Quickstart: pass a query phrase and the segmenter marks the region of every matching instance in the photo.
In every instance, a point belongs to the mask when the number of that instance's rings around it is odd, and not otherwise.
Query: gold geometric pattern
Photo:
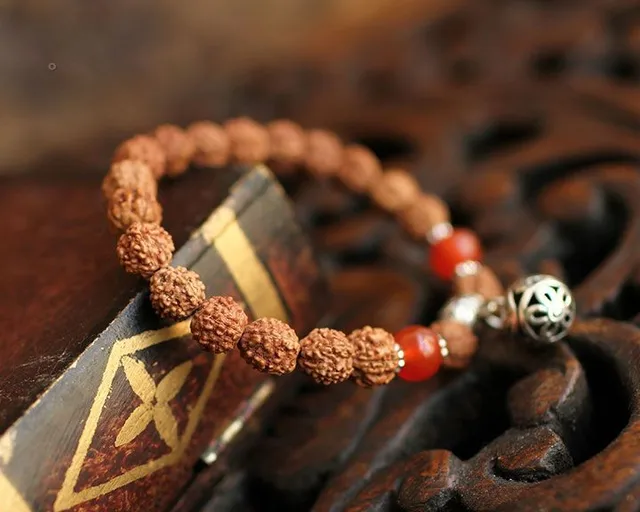
[[[176,421],[168,405],[169,401],[178,394],[193,367],[190,360],[173,369],[156,385],[143,364],[131,356],[137,352],[158,344],[178,340],[189,333],[189,319],[166,328],[147,332],[116,342],[113,346],[99,386],[75,452],[54,505],[54,511],[63,511],[89,500],[94,499],[177,462],[187,448],[197,426],[220,371],[224,356],[216,356],[201,393],[196,402],[190,410],[184,432],[179,435]],[[121,366],[129,385],[142,402],[126,420],[116,439],[117,446],[130,442],[153,421],[159,434],[171,451],[155,459],[150,460],[119,475],[106,482],[76,492],[75,488],[84,462],[94,437],[103,408],[110,393],[114,377]]]
[[[260,260],[251,242],[238,222],[235,212],[230,206],[222,205],[214,211],[193,236],[200,236],[213,245],[223,260],[236,285],[241,291],[250,309],[258,316],[272,317],[284,321],[288,320],[287,310],[278,292],[277,287],[268,271]],[[258,170],[265,175],[270,173],[264,166],[259,166]]]
[[[157,386],[145,368],[144,364],[126,355],[122,360],[122,364],[127,379],[133,390],[142,402],[128,417],[115,440],[115,446],[119,447],[132,441],[153,421],[160,436],[171,449],[175,449],[178,445],[178,425],[168,402],[177,395],[182,387],[193,365],[192,361],[188,361],[171,370],[161,381]]]
[[[1,471],[0,474],[0,499],[2,500],[0,503],[0,509],[7,512],[30,512],[30,507]]]

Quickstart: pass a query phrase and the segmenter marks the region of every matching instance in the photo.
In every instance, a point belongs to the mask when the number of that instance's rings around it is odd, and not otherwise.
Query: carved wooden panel
[[[373,392],[347,385],[324,389],[306,383],[276,417],[246,463],[233,466],[204,506],[206,510],[420,511],[425,510],[640,510],[640,447],[637,440],[640,380],[640,271],[640,90],[639,13],[637,1],[471,2],[436,21],[414,21],[401,32],[383,32],[324,68],[276,69],[256,80],[251,96],[255,104],[268,104],[306,124],[336,128],[346,139],[368,143],[388,165],[408,166],[426,189],[444,196],[452,207],[455,222],[476,228],[488,250],[486,259],[506,284],[525,273],[543,272],[562,276],[574,289],[581,318],[567,343],[545,352],[530,351],[507,337],[483,331],[481,351],[468,372],[445,374],[423,385],[399,383]],[[296,200],[303,224],[310,229],[331,273],[336,295],[328,321],[347,329],[371,322],[393,330],[413,322],[430,322],[449,291],[428,274],[423,246],[407,239],[388,217],[329,183],[320,188],[300,178],[285,184]],[[287,94],[295,83],[298,94]]]

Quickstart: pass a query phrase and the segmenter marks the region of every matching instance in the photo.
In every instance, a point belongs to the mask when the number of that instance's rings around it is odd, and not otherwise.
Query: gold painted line
[[[234,215],[234,220],[212,243],[224,261],[228,269],[249,307],[256,317],[271,317],[284,321],[288,321],[288,314],[270,275],[256,254],[252,244],[238,223],[233,212],[229,210],[228,215]]]
[[[101,382],[88,416],[76,450],[54,505],[54,511],[61,511],[111,492],[117,489],[179,460],[188,446],[221,370],[224,356],[217,356],[199,398],[190,414],[188,423],[177,448],[170,453],[135,468],[104,483],[76,492],[75,487],[85,459],[96,431],[102,410],[110,392],[113,379],[121,363],[121,359],[125,356],[160,343],[185,336],[189,333],[189,319],[160,330],[149,331],[115,343],[105,368]]]
[[[223,231],[233,222],[235,221],[236,217],[233,211],[230,207],[224,205],[217,208],[202,225],[196,233],[199,236],[201,236],[211,245],[219,235]]]
[[[74,488],[82,468],[82,464],[86,456],[96,430],[102,409],[110,392],[111,384],[119,366],[121,358],[128,353],[148,347],[165,340],[185,335],[189,332],[189,321],[182,322],[160,330],[146,332],[118,342],[114,345],[106,365],[101,382],[95,397],[77,447],[54,505],[56,511],[67,509],[76,504],[73,499],[76,495]]]
[[[288,316],[286,308],[269,273],[257,255],[252,244],[240,226],[233,210],[226,206],[222,206],[216,210],[202,231],[202,234],[209,243],[213,245],[221,257],[250,309],[256,317],[272,317],[288,322]]]
[[[0,472],[0,499],[2,500],[0,503],[0,511],[5,512],[31,512],[31,508],[24,499],[14,487],[4,473]]]
[[[134,481],[149,475],[162,468],[173,464],[179,461],[187,447],[197,425],[197,420],[201,416],[203,409],[221,370],[224,355],[217,355],[214,364],[197,405],[190,415],[190,421],[177,449],[159,458],[134,468],[129,471],[106,482],[72,494],[63,509],[55,510],[64,510],[79,504],[109,493]]]
[[[190,237],[192,239],[201,236],[211,244],[217,235],[225,229],[227,225],[235,220],[235,214],[230,218],[227,211],[234,211],[245,208],[247,204],[236,204],[235,210],[232,206],[233,203],[237,203],[237,198],[234,197],[238,190],[257,173],[263,176],[266,180],[264,187],[273,186],[280,187],[284,193],[282,187],[268,168],[265,165],[261,164],[255,166],[250,173],[245,174],[244,176],[232,185],[229,191],[229,197],[223,202],[221,206],[215,209],[203,223],[202,225],[193,232]]]
[[[237,219],[235,211],[227,202],[216,209],[196,232],[193,236],[201,236],[217,250],[250,309],[256,317],[272,317],[287,322],[289,316],[275,284],[269,273],[257,255],[253,245],[242,229]],[[271,182],[276,183],[267,167],[263,165],[259,165],[254,168],[254,172],[261,174]],[[242,184],[242,180],[233,185],[231,193]]]
[[[265,177],[271,181],[273,181],[276,186],[280,186],[280,182],[265,164],[259,164],[255,166],[254,170],[261,174]]]

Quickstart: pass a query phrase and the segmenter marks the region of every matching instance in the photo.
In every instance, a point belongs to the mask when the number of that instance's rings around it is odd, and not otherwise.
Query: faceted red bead
[[[398,374],[400,378],[407,381],[414,382],[426,380],[436,374],[442,364],[443,360],[439,343],[439,338],[434,330],[418,325],[406,327],[395,334],[396,343],[400,346],[404,353],[405,364]]]
[[[476,234],[470,230],[462,228],[455,229],[451,235],[433,244],[430,250],[429,263],[432,270],[436,275],[442,279],[447,280],[452,279],[455,273],[456,266],[461,263],[472,260],[480,261],[482,257],[482,250],[480,242]]]

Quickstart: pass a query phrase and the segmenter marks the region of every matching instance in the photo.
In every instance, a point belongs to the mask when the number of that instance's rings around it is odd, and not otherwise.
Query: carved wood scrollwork
[[[346,510],[383,510],[382,504],[393,496],[401,510],[580,510],[609,506],[614,502],[638,505],[635,497],[626,497],[627,489],[637,484],[640,457],[637,433],[640,426],[636,418],[640,404],[636,397],[640,378],[636,363],[640,354],[640,331],[631,326],[607,320],[593,320],[579,323],[574,330],[571,345],[588,362],[586,370],[570,348],[562,347],[538,369],[519,380],[509,388],[507,402],[510,421],[506,431],[483,447],[477,454],[463,461],[447,449],[423,451],[382,471],[344,505]],[[601,368],[608,365],[603,379]],[[593,417],[602,414],[606,419]]]
[[[525,273],[542,272],[564,278],[573,288],[581,318],[567,343],[545,352],[532,352],[506,336],[483,332],[480,352],[468,373],[444,375],[420,386],[401,383],[371,393],[348,385],[325,389],[305,384],[292,402],[282,410],[252,455],[251,466],[242,469],[243,504],[250,510],[263,510],[265,501],[288,510],[410,511],[427,510],[640,510],[640,332],[636,328],[640,318],[640,107],[637,6],[630,2],[526,2],[465,3],[465,7],[431,25],[408,27],[403,38],[392,34],[343,57],[339,66],[323,71],[329,87],[306,86],[300,100],[293,96],[287,103],[288,113],[305,123],[338,129],[348,139],[369,143],[388,165],[403,165],[414,171],[423,187],[448,199],[457,223],[469,225],[479,233],[486,247],[486,260],[506,284]],[[331,269],[335,293],[332,321],[346,330],[372,321],[392,331],[412,322],[430,322],[449,291],[431,277],[424,263],[424,248],[403,236],[393,223],[369,205],[326,183],[322,188],[295,179],[285,185],[297,199],[299,213]],[[356,70],[355,76],[334,72],[336,68]]]

